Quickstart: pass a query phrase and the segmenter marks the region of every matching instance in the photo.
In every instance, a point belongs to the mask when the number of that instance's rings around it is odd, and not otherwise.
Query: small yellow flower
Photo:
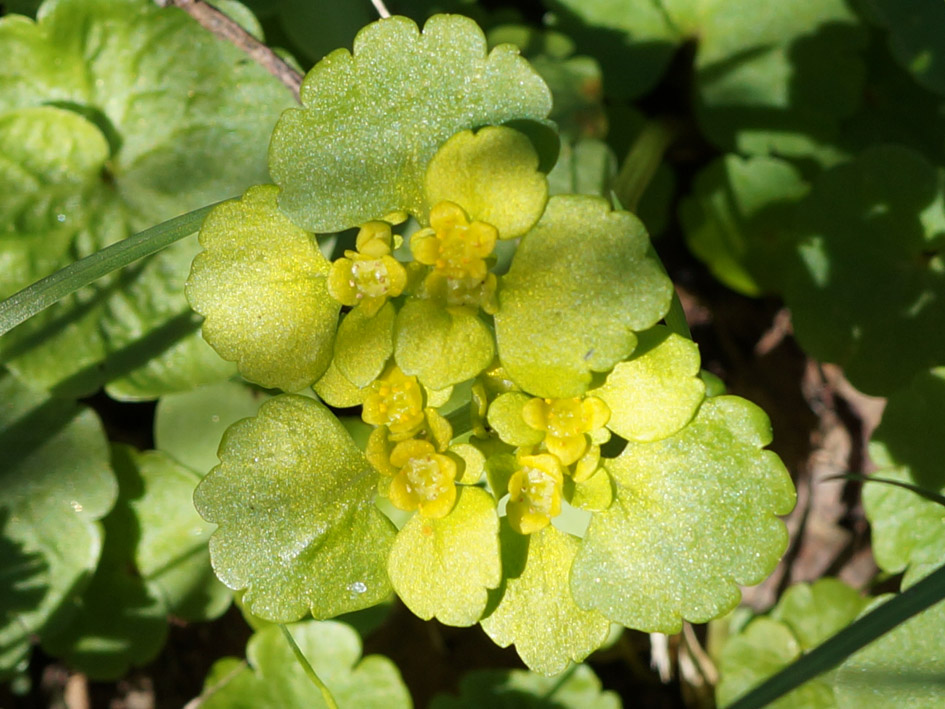
[[[493,252],[498,236],[496,229],[485,222],[475,221],[470,222],[464,210],[452,202],[444,201],[436,205],[430,212],[430,226],[415,233],[411,239],[410,248],[416,261],[433,268],[425,282],[425,288],[430,295],[443,299],[448,306],[461,306],[482,307],[489,312],[495,312],[496,277],[489,273],[486,260]]]
[[[388,493],[391,504],[405,511],[418,510],[421,515],[433,518],[445,517],[453,508],[457,495],[455,484],[457,465],[449,456],[438,453],[431,442],[423,440],[409,439],[398,443],[390,453],[390,464],[399,470],[391,482]]]
[[[507,506],[508,521],[514,530],[522,534],[529,534],[541,530],[549,524],[551,519],[560,513],[563,485],[563,476],[561,463],[556,456],[548,454],[520,455],[517,462],[522,466],[511,477],[507,486],[510,496]]]
[[[558,457],[563,465],[568,466],[579,460],[587,452],[589,444],[588,435],[593,434],[604,427],[610,418],[610,410],[602,400],[596,397],[590,396],[585,398],[551,399],[534,398],[527,402],[522,410],[522,416],[526,424],[534,429],[545,432],[544,445],[547,450]]]
[[[365,422],[377,426],[387,426],[391,440],[402,440],[410,437],[420,430],[425,422],[423,393],[415,376],[406,376],[397,366],[391,366],[376,380],[362,390],[363,401],[362,418]]]
[[[333,262],[327,280],[328,294],[344,305],[361,307],[368,316],[374,315],[389,298],[401,295],[407,282],[407,275],[404,266],[391,256],[392,235],[390,225],[384,222],[374,221],[363,225],[357,237],[356,244],[357,251],[346,251],[345,256]]]

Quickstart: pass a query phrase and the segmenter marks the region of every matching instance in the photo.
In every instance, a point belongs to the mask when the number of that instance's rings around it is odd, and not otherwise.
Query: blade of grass
[[[17,292],[0,303],[0,336],[57,301],[94,281],[143,257],[148,256],[197,231],[206,216],[217,203],[184,214],[133,235],[85,258],[79,260]]]
[[[843,479],[857,481],[864,483],[870,482],[874,482],[886,484],[902,488],[911,491],[920,496],[932,502],[945,506],[945,496],[935,492],[913,484],[886,478],[874,476],[867,476],[855,473],[847,473],[823,478],[824,481]]]
[[[910,618],[945,598],[945,565],[842,630],[809,653],[771,677],[730,705],[726,709],[759,709],[810,680],[842,663],[846,658]]]

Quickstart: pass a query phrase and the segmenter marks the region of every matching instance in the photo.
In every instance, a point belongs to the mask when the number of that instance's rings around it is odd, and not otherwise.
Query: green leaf
[[[314,238],[285,217],[276,205],[277,187],[266,185],[250,188],[241,200],[221,204],[208,216],[200,232],[200,243],[206,250],[196,257],[187,284],[187,296],[195,310],[206,316],[202,335],[224,358],[236,362],[244,377],[265,386],[293,392],[310,385],[323,375],[330,362],[340,304],[328,294],[326,277],[331,265],[321,253]]]
[[[331,406],[345,408],[362,405],[362,397],[360,388],[353,384],[339,372],[337,365],[332,361],[322,378],[313,385],[315,391],[321,399]]]
[[[774,567],[787,544],[786,527],[776,516],[790,512],[796,498],[791,480],[780,459],[773,452],[759,450],[771,440],[770,423],[760,408],[738,397],[720,396],[704,401],[692,422],[671,437],[652,443],[630,442],[619,457],[605,463],[617,486],[617,496],[610,508],[593,516],[572,571],[572,592],[580,607],[599,610],[616,623],[647,631],[677,633],[684,619],[701,623],[721,615],[739,603],[738,585],[758,584]]]
[[[796,336],[809,356],[843,365],[847,377],[860,390],[875,395],[888,394],[907,383],[920,371],[945,361],[945,329],[939,326],[945,319],[945,279],[941,249],[945,227],[940,180],[934,168],[913,151],[894,146],[878,146],[867,149],[855,160],[823,173],[815,183],[810,195],[797,206],[797,257],[788,267],[785,297],[791,309]]]
[[[612,503],[614,496],[614,486],[610,476],[602,466],[586,480],[579,483],[574,483],[572,478],[566,478],[564,492],[568,503],[577,508],[590,511],[601,511],[607,509]]]
[[[489,426],[496,431],[502,441],[513,446],[533,446],[538,444],[544,439],[545,433],[529,426],[522,417],[522,411],[526,403],[534,398],[521,392],[508,392],[499,395],[489,406],[487,416]]]
[[[398,314],[395,329],[395,359],[402,370],[409,375],[416,375],[424,385],[432,389],[442,389],[475,377],[494,361],[494,347],[492,333],[475,312],[463,307],[446,308],[430,300],[413,299],[406,302]]]
[[[232,594],[213,574],[207,543],[214,528],[201,519],[193,505],[193,492],[201,477],[176,463],[159,451],[129,454],[130,461],[134,466],[134,483],[139,489],[127,502],[136,519],[136,543],[134,551],[134,562],[143,579],[161,594],[163,612],[186,621],[202,621],[220,617],[230,605]]]
[[[228,427],[240,419],[255,415],[260,405],[268,396],[261,391],[239,381],[229,381],[197,388],[191,391],[162,396],[155,407],[154,436],[156,448],[191,470],[202,476],[219,462],[217,455],[220,440]]]
[[[618,695],[610,691],[602,691],[601,683],[591,668],[585,665],[578,665],[558,677],[544,677],[538,674],[521,670],[478,670],[466,673],[460,681],[460,696],[437,695],[430,705],[431,709],[477,709],[487,706],[496,709],[543,709],[551,706],[562,709],[619,709],[622,705]]]
[[[715,277],[730,288],[746,295],[756,296],[766,292],[779,290],[783,269],[785,242],[789,236],[788,227],[793,206],[808,192],[808,185],[789,162],[769,157],[756,157],[744,159],[735,155],[727,155],[712,163],[696,176],[692,194],[681,203],[680,216],[690,250],[707,265]]]
[[[875,642],[849,657],[835,674],[834,689],[840,709],[854,709],[858,707],[889,706],[905,709],[922,709],[940,704],[942,695],[942,679],[945,675],[945,658],[940,651],[941,639],[945,633],[945,603],[940,602],[894,628]],[[932,569],[926,566],[910,570],[903,581],[903,590],[907,589]],[[877,599],[863,611],[863,616],[889,600],[889,595]]]
[[[397,311],[389,301],[374,316],[365,316],[365,308],[355,308],[348,312],[339,325],[334,345],[334,355],[333,364],[346,379],[357,387],[364,387],[374,381],[382,372],[386,363],[394,352],[394,325]]]
[[[21,384],[9,374],[0,372],[0,447],[5,461],[0,469],[0,530],[0,548],[5,553],[0,585],[0,673],[13,667],[28,652],[31,635],[52,633],[66,626],[75,612],[75,599],[82,593],[98,563],[102,547],[102,532],[98,522],[113,505],[118,489],[110,467],[107,443],[101,424],[92,411],[68,401],[49,398]]]
[[[391,590],[385,571],[387,554],[394,535],[393,525],[373,506],[377,475],[336,418],[322,404],[302,396],[284,395],[265,402],[255,418],[239,421],[226,432],[219,450],[221,464],[212,470],[197,488],[193,500],[205,520],[220,525],[210,541],[211,558],[218,577],[233,590],[246,589],[243,601],[250,612],[263,618],[282,622],[297,619],[309,611],[318,619],[368,607],[382,600]]]
[[[551,108],[551,96],[542,80],[509,44],[496,48],[487,55],[485,38],[474,22],[461,16],[437,15],[428,20],[421,35],[414,22],[402,17],[385,18],[366,27],[356,37],[352,54],[345,50],[334,51],[308,73],[300,93],[305,108],[286,111],[276,126],[271,142],[270,169],[274,181],[283,189],[279,204],[297,224],[316,232],[339,231],[399,210],[419,215],[424,213],[423,181],[427,165],[441,144],[457,132],[485,125],[496,125],[519,119],[543,120]]]
[[[236,658],[224,658],[215,663],[206,680],[200,706],[206,709],[259,709],[263,707],[309,707],[313,709],[326,706],[321,693],[305,674],[278,626],[269,626],[251,636],[247,648],[247,665],[239,663]],[[373,654],[361,659],[362,646],[357,633],[345,624],[329,621],[306,621],[288,626],[292,636],[321,679],[328,686],[339,707],[375,707],[379,709],[411,709],[412,701],[395,665],[385,657]]]
[[[500,281],[499,308],[495,316],[499,357],[509,376],[526,391],[537,396],[560,398],[582,395],[587,389],[593,372],[607,371],[632,352],[636,344],[635,333],[653,326],[668,310],[673,287],[657,262],[648,254],[648,239],[643,226],[632,214],[611,210],[605,200],[586,196],[558,196],[551,199],[539,224],[521,240],[509,271]]]
[[[705,385],[699,377],[700,361],[698,347],[691,341],[671,332],[664,326],[657,326],[640,334],[637,349],[629,360],[617,364],[602,387],[589,393],[604,400],[612,413],[607,427],[625,439],[642,442],[657,440],[672,435],[688,423],[694,415],[705,394]]]
[[[476,132],[466,131],[457,133],[444,143],[430,162],[424,180],[424,191],[427,208],[422,217],[427,222],[429,211],[442,201],[449,201],[461,206],[471,219],[485,222],[495,227],[501,239],[520,237],[537,222],[547,201],[548,187],[544,175],[538,171],[538,155],[527,137],[515,130],[503,127],[488,126]]]
[[[565,670],[570,662],[580,662],[605,642],[610,630],[610,622],[598,612],[583,610],[576,605],[571,595],[569,580],[570,569],[581,542],[577,538],[549,526],[532,535],[520,535],[503,523],[500,534],[502,550],[504,584],[495,594],[498,605],[481,623],[483,629],[501,648],[514,644],[518,654],[529,668],[549,677]]]
[[[941,423],[945,414],[945,368],[940,367],[918,375],[909,386],[890,396],[881,424],[872,435],[869,448],[871,459],[880,467],[876,476],[917,485],[936,492],[945,491],[945,447],[941,434]],[[890,573],[897,573],[914,563],[934,563],[940,561],[945,553],[945,508],[911,491],[890,485],[866,484],[863,490],[864,508],[872,526],[874,555],[879,566]]]
[[[945,8],[936,0],[919,0],[909,3],[901,3],[894,0],[867,0],[867,4],[880,24],[889,30],[889,44],[893,55],[902,67],[910,72],[917,81],[927,88],[945,95],[945,44],[942,40],[941,29],[945,24]]]
[[[586,138],[572,144],[562,143],[559,159],[554,168],[548,175],[549,194],[584,194],[608,198],[611,184],[617,173],[617,159],[610,147],[601,140]]]
[[[416,514],[399,532],[390,553],[388,571],[393,587],[408,608],[416,615],[426,620],[434,617],[444,624],[458,626],[471,626],[480,619],[487,603],[487,590],[496,588],[502,580],[498,536],[499,523],[493,497],[480,488],[463,486],[458,489],[456,505],[446,518],[435,519]]]
[[[68,263],[153,224],[233,194],[266,177],[266,136],[281,109],[291,102],[290,92],[232,45],[217,39],[177,9],[161,9],[144,0],[62,0],[47,4],[37,23],[13,16],[0,20],[0,50],[8,61],[0,87],[0,152],[1,222],[14,226],[0,245],[0,261],[12,252],[21,265],[4,284],[3,296]],[[138,400],[224,378],[232,373],[198,338],[199,320],[193,317],[180,289],[196,245],[182,242],[135,268],[98,282],[4,338],[2,358],[25,378],[65,395],[90,392],[108,381],[112,395]],[[71,176],[55,167],[74,162],[70,148],[83,152],[93,143],[106,148],[98,164]],[[80,120],[86,127],[71,131]]]

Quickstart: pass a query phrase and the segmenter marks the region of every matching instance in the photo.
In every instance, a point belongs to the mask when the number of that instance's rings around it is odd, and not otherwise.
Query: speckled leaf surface
[[[504,585],[493,594],[499,598],[497,607],[481,621],[482,628],[499,646],[506,647],[514,643],[516,651],[529,668],[544,675],[552,676],[565,670],[570,662],[580,662],[604,643],[610,631],[610,621],[596,611],[584,611],[576,605],[571,595],[569,580],[571,565],[581,543],[578,539],[551,526],[531,535],[520,535],[505,523],[501,531]]]
[[[324,406],[314,400],[286,394],[265,402],[255,418],[239,421],[228,430],[220,446],[220,462],[198,486],[193,500],[205,520],[220,525],[210,541],[211,560],[218,577],[233,590],[246,589],[243,601],[250,612],[268,620],[292,621],[311,611],[316,618],[326,618],[374,605],[391,592],[386,572],[387,554],[395,532],[392,524],[373,505],[377,476],[345,429]]]
[[[862,152],[855,160],[821,174],[808,197],[797,206],[797,257],[788,266],[785,294],[797,338],[809,356],[843,365],[845,374],[856,387],[868,394],[887,395],[910,381],[919,371],[945,362],[945,268],[942,251],[945,240],[945,217],[940,180],[935,169],[916,152],[896,146],[874,146]]]
[[[304,672],[278,626],[270,626],[260,630],[250,638],[246,651],[248,666],[233,658],[225,658],[215,663],[206,680],[200,706],[206,709],[260,709],[264,707],[303,707],[315,709],[327,706],[319,690]],[[307,621],[288,626],[295,641],[322,681],[327,685],[339,707],[361,707],[379,709],[411,709],[412,701],[396,667],[388,658],[378,655],[361,656],[362,648],[360,638],[350,626],[332,621]]]
[[[607,404],[611,414],[607,427],[625,439],[637,441],[651,441],[667,437],[682,428],[692,418],[705,395],[705,385],[699,377],[700,361],[698,348],[693,342],[673,333],[666,326],[657,326],[639,335],[637,349],[629,360],[617,364],[601,388],[593,390],[590,395],[597,396]]]
[[[366,316],[364,308],[355,308],[347,313],[339,325],[334,344],[334,355],[333,364],[346,379],[357,387],[367,386],[379,376],[394,350],[394,325],[397,312],[392,303],[386,303],[379,311],[371,316]]]
[[[284,190],[279,203],[297,224],[314,231],[327,232],[351,227],[396,211],[423,214],[423,181],[427,165],[441,144],[455,133],[483,125],[496,125],[519,119],[542,120],[551,109],[551,96],[543,81],[510,44],[497,47],[487,54],[485,37],[473,21],[461,16],[441,15],[429,19],[421,33],[411,20],[401,17],[385,18],[364,28],[355,39],[353,53],[343,50],[332,52],[309,72],[300,90],[304,108],[287,111],[277,123],[270,150],[270,170],[274,181]]]
[[[430,705],[431,709],[478,709],[486,706],[498,709],[537,709],[552,706],[562,709],[619,709],[622,705],[618,695],[610,691],[602,691],[601,682],[590,667],[580,664],[568,677],[545,677],[536,673],[519,670],[478,670],[465,674],[460,682],[460,696],[437,695]]]
[[[609,509],[594,515],[572,569],[572,592],[579,606],[598,610],[615,622],[645,631],[678,632],[683,619],[702,623],[733,608],[740,599],[738,585],[758,583],[772,570],[786,547],[787,535],[783,522],[775,516],[789,513],[795,502],[794,488],[783,464],[775,454],[761,449],[771,441],[770,422],[757,406],[737,397],[721,396],[704,401],[693,421],[673,436],[651,443],[630,442],[621,454],[606,465],[616,484],[617,495]]]
[[[51,399],[22,385],[8,373],[0,373],[0,446],[5,460],[0,469],[0,530],[0,548],[4,553],[0,600],[3,604],[0,625],[0,675],[28,652],[31,634],[43,635],[61,629],[71,618],[75,602],[98,564],[102,546],[101,519],[114,504],[118,488],[111,469],[106,437],[95,413],[70,401]]]
[[[471,626],[480,619],[486,606],[488,589],[496,588],[502,580],[498,536],[499,523],[493,497],[480,488],[463,486],[459,489],[455,507],[446,517],[438,519],[426,518],[418,514],[411,518],[398,534],[390,554],[388,570],[393,588],[412,612],[425,620],[435,617],[444,624],[458,626]]]
[[[490,330],[474,311],[464,307],[445,308],[430,300],[415,299],[406,303],[398,314],[395,326],[395,360],[405,373],[417,376],[424,385],[432,389],[443,389],[476,376],[490,364],[494,357],[494,343]]]
[[[939,367],[917,376],[910,385],[890,397],[880,425],[874,432],[869,445],[870,457],[878,467],[875,476],[918,486],[937,493],[945,492],[945,438],[942,434],[945,417],[945,368]],[[878,482],[864,484],[863,503],[873,532],[873,552],[878,565],[887,572],[896,573],[915,563],[937,563],[945,557],[945,508],[908,490]]]
[[[280,211],[276,203],[278,188],[268,185],[250,188],[241,200],[223,203],[209,214],[200,232],[200,244],[206,249],[195,258],[187,284],[187,296],[195,310],[205,316],[202,335],[226,359],[235,361],[246,378],[267,387],[296,391],[310,385],[323,375],[331,360],[340,304],[328,294],[326,277],[331,265],[320,252],[314,236],[296,226]]]
[[[3,296],[76,259],[165,219],[234,194],[266,177],[266,135],[291,97],[284,87],[231,45],[216,39],[179,10],[161,9],[144,0],[62,0],[46,3],[37,22],[9,15],[0,22],[0,50],[6,58],[0,83],[1,183],[5,184],[0,214],[14,229],[0,243],[0,261],[12,253],[25,267],[3,283]],[[175,245],[148,261],[96,282],[5,337],[2,358],[23,377],[65,395],[89,393],[106,381],[113,396],[129,399],[147,398],[224,378],[232,372],[199,338],[198,324],[180,290],[196,246],[191,241]],[[99,148],[98,160],[73,173],[61,170],[94,142]],[[30,120],[17,120],[26,110]]]
[[[594,371],[606,371],[633,351],[637,341],[634,333],[652,326],[667,312],[673,286],[647,251],[649,243],[644,227],[631,213],[612,211],[604,200],[587,196],[558,196],[551,199],[541,220],[521,241],[509,271],[500,282],[499,307],[495,317],[499,357],[509,376],[527,392],[540,396],[558,398],[583,395]]]

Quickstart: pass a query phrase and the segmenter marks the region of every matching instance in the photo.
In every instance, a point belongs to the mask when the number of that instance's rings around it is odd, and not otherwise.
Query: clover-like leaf
[[[329,232],[352,227],[398,210],[419,215],[424,213],[423,181],[428,164],[441,144],[459,131],[524,119],[541,121],[551,109],[551,97],[543,81],[511,45],[501,45],[487,54],[485,37],[473,21],[457,15],[436,15],[426,22],[422,34],[410,19],[395,16],[373,23],[357,34],[352,53],[342,49],[331,53],[309,72],[300,90],[304,108],[285,111],[274,130],[270,152],[270,170],[274,180],[283,190],[279,204],[296,223],[315,232]]]
[[[548,186],[544,175],[538,171],[538,155],[529,139],[512,128],[488,126],[476,132],[463,131],[450,138],[437,152],[428,166],[424,182],[427,211],[444,200],[461,206],[472,220],[483,221],[496,228],[500,238],[506,239],[521,236],[538,221],[547,200]]]
[[[387,555],[394,536],[394,527],[373,504],[377,475],[336,418],[318,401],[294,395],[283,395],[265,402],[255,418],[239,421],[226,432],[220,447],[221,464],[209,473],[195,491],[194,501],[204,520],[221,525],[209,541],[214,570],[223,582],[234,590],[247,589],[242,601],[252,613],[268,620],[286,621],[297,619],[309,611],[318,619],[375,605],[391,591],[385,570]]]
[[[523,389],[537,396],[560,398],[583,395],[594,371],[607,371],[631,353],[636,345],[635,331],[643,331],[656,323],[668,310],[673,286],[648,251],[648,239],[643,225],[630,213],[613,211],[603,199],[586,196],[553,196],[537,226],[522,239],[508,272],[500,282],[499,307],[495,317],[499,357],[508,375]]]
[[[700,363],[698,348],[693,342],[673,333],[666,326],[657,326],[639,334],[637,349],[629,360],[616,365],[601,388],[593,390],[591,394],[602,399],[611,411],[607,427],[625,439],[637,441],[652,441],[674,434],[691,419],[705,395],[705,385],[699,377]]]
[[[630,442],[618,457],[605,463],[617,486],[616,499],[607,510],[594,514],[572,570],[572,593],[580,607],[600,610],[606,617],[625,626],[649,631],[678,632],[683,619],[702,623],[735,607],[740,597],[737,585],[759,583],[775,566],[788,541],[784,523],[775,516],[788,513],[794,505],[795,491],[785,467],[775,453],[760,449],[771,441],[770,422],[758,407],[735,396],[718,396],[704,401],[694,419],[675,435],[652,443]]]
[[[890,397],[880,425],[874,432],[869,447],[871,459],[879,466],[876,476],[918,486],[934,492],[945,492],[945,469],[942,458],[944,450],[941,426],[945,412],[945,368],[939,367],[917,376],[910,385]],[[874,555],[879,566],[890,573],[896,573],[915,563],[934,563],[941,560],[945,551],[945,508],[909,490],[875,481],[864,486],[863,499],[865,510],[872,526]]]
[[[920,371],[945,362],[945,290],[942,247],[945,236],[945,222],[939,178],[934,168],[915,152],[896,146],[875,146],[864,151],[857,159],[825,172],[815,181],[810,195],[797,206],[797,257],[788,270],[785,295],[792,312],[796,337],[809,355],[842,365],[848,378],[858,389],[871,394],[888,394],[907,383]]]
[[[494,357],[493,337],[489,329],[476,313],[465,307],[444,307],[430,300],[414,299],[404,304],[395,322],[395,360],[405,373],[417,376],[424,385],[432,389],[443,389],[475,377],[491,363]]]
[[[571,661],[579,662],[603,644],[609,633],[611,622],[595,610],[583,610],[576,605],[571,595],[569,581],[570,569],[581,542],[577,539],[549,525],[537,533],[529,535],[517,534],[507,523],[502,526],[500,535],[502,550],[504,585],[494,594],[499,598],[497,607],[481,621],[482,628],[499,646],[504,647],[514,643],[518,654],[530,669],[549,676],[562,672]]]
[[[942,678],[945,674],[945,656],[941,651],[941,639],[945,634],[945,603],[939,602],[901,624],[848,658],[835,672],[833,685],[838,705],[841,709],[856,709],[860,707],[895,707],[903,709],[922,709],[939,705],[942,697]],[[904,590],[941,564],[940,556],[933,565],[918,565],[907,572],[903,580]],[[865,615],[889,599],[888,595],[876,599],[861,612]]]
[[[748,296],[779,289],[784,259],[784,252],[792,206],[808,192],[808,186],[796,168],[784,160],[762,156],[745,159],[735,155],[728,155],[712,163],[696,176],[692,194],[680,206],[680,217],[690,250],[707,265],[715,277],[730,288]]]
[[[275,387],[294,392],[315,382],[329,366],[340,304],[328,294],[326,279],[330,266],[312,236],[292,223],[276,206],[278,188],[268,185],[250,188],[242,199],[220,205],[209,214],[200,232],[200,243],[206,250],[196,257],[187,284],[187,296],[195,310],[206,317],[202,334],[225,359],[235,361],[246,378],[268,387]]]
[[[499,524],[493,497],[480,488],[463,486],[458,489],[455,507],[445,518],[433,519],[417,514],[400,530],[391,550],[388,569],[392,585],[402,600],[413,613],[424,619],[436,618],[445,625],[470,626],[480,619],[487,603],[487,591],[500,585],[501,575],[498,534]]]
[[[102,531],[97,521],[110,511],[118,490],[110,465],[107,443],[101,424],[92,411],[68,401],[49,398],[23,385],[8,373],[0,372],[0,446],[4,461],[0,469],[0,530],[0,549],[5,551],[0,596],[0,674],[11,668],[28,652],[31,634],[43,636],[60,630],[73,618],[76,599],[85,588],[98,563],[102,547]]]
[[[611,691],[603,691],[600,681],[588,665],[578,665],[566,675],[555,677],[545,677],[536,673],[519,670],[478,670],[465,674],[460,681],[460,694],[457,698],[449,695],[437,695],[430,705],[431,709],[476,709],[487,706],[496,709],[542,709],[551,706],[562,709],[619,709],[622,705],[619,696]]]
[[[0,187],[0,222],[12,227],[3,237],[0,260],[12,253],[20,265],[0,287],[4,296],[74,260],[165,219],[235,194],[266,177],[266,135],[292,96],[280,83],[230,44],[213,37],[184,13],[142,0],[62,0],[46,5],[37,22],[10,15],[0,20],[0,51],[8,61],[0,87]],[[231,376],[233,367],[223,362],[199,339],[199,322],[187,304],[180,287],[197,246],[190,240],[176,244],[154,257],[81,290],[4,337],[2,358],[24,378],[65,395],[88,393],[108,382],[111,395],[140,400]],[[84,159],[93,143],[104,150],[96,166]],[[75,172],[64,168],[77,162],[85,166]]]
[[[341,321],[335,339],[333,364],[346,379],[357,387],[367,386],[381,374],[394,349],[394,327],[396,310],[392,304],[388,302],[375,314],[367,316],[363,308],[353,308]]]
[[[249,640],[246,651],[248,666],[235,658],[224,658],[215,663],[205,682],[205,688],[199,704],[206,709],[259,709],[263,707],[305,707],[315,709],[327,706],[320,691],[305,673],[278,626],[269,626],[258,631]],[[382,709],[411,709],[413,703],[396,667],[388,658],[378,655],[361,656],[362,646],[357,634],[349,625],[331,621],[307,621],[287,626],[296,643],[340,707],[360,707]]]

